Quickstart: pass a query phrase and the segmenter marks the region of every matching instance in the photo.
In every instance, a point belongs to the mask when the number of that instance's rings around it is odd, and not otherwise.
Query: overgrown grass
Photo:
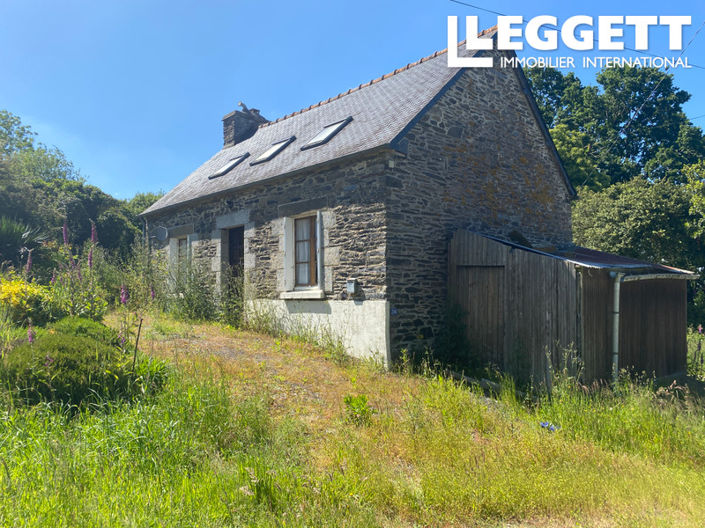
[[[246,525],[267,526],[305,526],[343,518],[339,511],[361,526],[374,521],[371,513],[324,480],[316,483],[305,470],[306,448],[302,426],[291,420],[274,421],[269,414],[267,394],[261,394],[239,401],[232,400],[225,384],[173,375],[166,391],[153,398],[130,405],[106,403],[103,407],[75,416],[58,406],[37,406],[28,410],[5,409],[0,424],[0,454],[4,466],[0,479],[4,495],[0,505],[0,524],[8,526],[242,526]]]
[[[705,412],[701,403],[677,386],[660,391],[625,380],[617,393],[605,389],[588,392],[566,375],[555,380],[552,397],[519,402],[507,379],[498,397],[489,399],[480,390],[434,375],[432,371],[389,373],[369,364],[352,361],[339,363],[299,339],[273,338],[203,324],[194,328],[188,352],[182,341],[153,340],[154,353],[175,361],[163,390],[132,402],[102,404],[77,414],[59,406],[16,407],[4,400],[0,429],[0,525],[57,526],[489,526],[528,524],[546,526],[701,526],[705,510]],[[231,360],[191,351],[195,348],[219,351],[228,343],[235,349]],[[542,427],[548,421],[557,428]]]

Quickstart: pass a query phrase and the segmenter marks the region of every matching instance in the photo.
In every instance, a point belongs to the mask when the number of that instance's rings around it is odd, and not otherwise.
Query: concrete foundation
[[[263,318],[290,334],[309,335],[325,339],[329,337],[342,342],[348,354],[358,358],[367,358],[376,360],[388,367],[391,359],[389,336],[389,303],[384,300],[345,301],[339,300],[283,300],[257,299],[247,303],[248,317]]]

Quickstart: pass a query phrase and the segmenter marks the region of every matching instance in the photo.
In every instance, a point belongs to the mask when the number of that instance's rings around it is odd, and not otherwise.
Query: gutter
[[[628,275],[623,278],[623,282],[628,282],[644,280],[672,279],[694,280],[699,278],[699,274],[691,273],[654,273],[652,274]]]
[[[614,278],[613,293],[612,324],[612,380],[614,385],[616,386],[619,376],[619,342],[620,334],[619,330],[620,318],[620,300],[621,284],[626,276],[622,273],[618,272],[611,272],[610,276]]]

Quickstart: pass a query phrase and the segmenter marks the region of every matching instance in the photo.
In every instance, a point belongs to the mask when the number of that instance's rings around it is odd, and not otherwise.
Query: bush
[[[72,405],[79,405],[90,402],[129,396],[135,389],[139,389],[134,382],[136,377],[131,371],[131,358],[112,346],[92,338],[58,333],[45,333],[33,342],[19,345],[6,354],[0,373],[0,378],[5,386],[16,393],[25,402],[31,404],[43,401],[56,401]],[[74,328],[80,327],[77,323]]]
[[[71,316],[60,320],[49,327],[59,333],[73,336],[89,338],[110,346],[116,347],[120,347],[120,339],[117,331],[104,325],[104,324],[86,318]]]
[[[14,274],[0,277],[0,302],[9,312],[9,316],[15,324],[24,325],[30,320],[36,325],[40,325],[63,314],[55,302],[50,290],[45,287]]]
[[[61,246],[58,251],[59,258],[58,267],[52,279],[51,286],[51,294],[53,301],[66,313],[73,316],[82,316],[97,320],[101,320],[107,308],[106,295],[98,281],[93,265],[94,254],[97,250],[96,244],[91,244],[84,247],[84,256],[73,256],[72,248],[68,245]]]
[[[220,301],[220,317],[221,322],[237,327],[241,326],[243,322],[244,308],[244,270],[241,268],[228,268],[222,273],[221,278],[223,285]]]
[[[219,299],[215,291],[213,276],[201,262],[195,263],[189,262],[176,271],[170,279],[171,285],[170,299],[166,309],[179,318],[190,320],[215,320],[218,314]]]

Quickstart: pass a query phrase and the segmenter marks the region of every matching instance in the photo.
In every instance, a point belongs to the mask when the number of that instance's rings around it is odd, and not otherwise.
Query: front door
[[[244,258],[244,226],[228,229],[228,247],[229,251],[228,260],[228,264],[234,275],[241,276],[243,272]]]

